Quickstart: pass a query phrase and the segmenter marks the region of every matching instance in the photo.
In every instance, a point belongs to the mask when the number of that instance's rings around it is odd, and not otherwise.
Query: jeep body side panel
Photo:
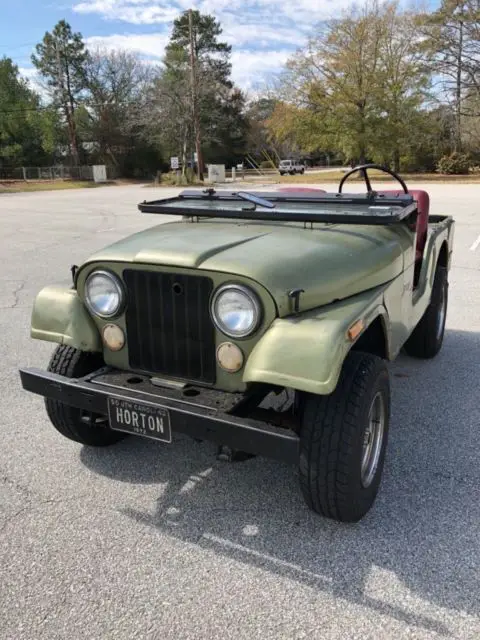
[[[453,244],[454,224],[452,219],[448,217],[429,223],[427,238],[424,250],[421,269],[417,285],[414,288],[414,272],[413,265],[405,269],[403,279],[397,278],[385,289],[384,302],[390,321],[390,343],[391,357],[395,358],[410,335],[422,317],[430,302],[435,272],[443,246],[447,246],[447,266],[450,265]]]
[[[32,313],[31,328],[31,334],[32,338],[63,344],[84,351],[91,351],[95,352],[102,351],[102,345],[99,332],[94,322],[78,296],[76,291],[65,286],[48,286],[40,291],[35,300]]]
[[[450,217],[439,218],[429,223],[422,267],[420,274],[419,281],[413,296],[413,305],[415,309],[415,314],[416,324],[423,313],[422,308],[425,309],[429,302],[436,268],[443,245],[447,245],[447,268],[449,269],[451,265],[451,259],[453,248],[454,231],[455,227],[453,219]],[[427,302],[424,301],[427,296]]]
[[[345,357],[353,345],[347,334],[349,328],[360,318],[367,328],[376,317],[380,316],[386,329],[387,351],[389,336],[389,320],[383,301],[386,285],[376,288],[342,301],[304,313],[300,316],[276,319],[268,331],[255,346],[246,365],[244,376],[245,382],[262,382],[317,394],[329,394],[335,389]]]

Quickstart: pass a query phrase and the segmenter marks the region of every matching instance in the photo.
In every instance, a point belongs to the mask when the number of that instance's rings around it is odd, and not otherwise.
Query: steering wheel
[[[341,180],[339,187],[338,192],[342,194],[342,188],[347,179],[354,173],[361,172],[362,174],[369,194],[373,192],[368,174],[368,169],[377,169],[392,176],[397,181],[400,183],[403,189],[404,193],[408,194],[408,189],[406,184],[398,174],[381,165],[375,164],[363,164],[355,167],[346,173]]]

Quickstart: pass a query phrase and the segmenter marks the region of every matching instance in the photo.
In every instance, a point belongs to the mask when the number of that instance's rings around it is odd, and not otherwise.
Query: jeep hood
[[[404,267],[404,251],[413,244],[404,227],[345,225],[315,225],[305,228],[297,223],[289,224],[240,223],[231,221],[205,220],[197,223],[186,221],[162,224],[127,237],[107,247],[90,258],[86,264],[94,262],[124,262],[204,270],[247,277],[263,285],[274,298],[281,316],[291,313],[292,305],[287,292],[295,288],[303,289],[300,308],[304,310],[327,304],[385,283],[399,275]]]

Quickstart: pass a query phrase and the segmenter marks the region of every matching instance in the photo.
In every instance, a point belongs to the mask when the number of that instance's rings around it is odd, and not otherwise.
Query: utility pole
[[[203,158],[201,148],[201,137],[200,124],[198,110],[198,97],[197,90],[196,67],[196,54],[194,46],[193,19],[192,9],[189,9],[189,29],[190,51],[191,82],[192,104],[192,110],[197,160],[198,178],[203,182]]]

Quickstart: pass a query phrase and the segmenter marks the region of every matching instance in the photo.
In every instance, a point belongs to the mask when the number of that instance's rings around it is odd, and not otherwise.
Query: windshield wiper
[[[276,207],[274,203],[268,200],[259,197],[247,192],[237,192],[235,195],[244,200],[251,202],[256,205],[266,208],[272,209]],[[255,210],[255,208],[252,209]]]

